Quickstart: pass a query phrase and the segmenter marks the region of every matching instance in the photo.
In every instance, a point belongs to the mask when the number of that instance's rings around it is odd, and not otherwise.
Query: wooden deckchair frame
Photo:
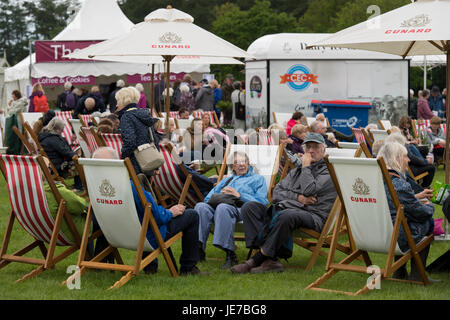
[[[377,121],[379,125],[382,130],[389,130],[391,129],[386,129],[383,124],[382,122],[383,121],[379,119],[378,121],[377,119]],[[391,121],[389,120],[388,120],[389,122]],[[392,127],[392,124],[391,125]]]
[[[434,236],[430,235],[416,245],[413,239],[403,211],[404,207],[400,203],[398,197],[394,188],[383,158],[379,158],[377,161],[397,212],[391,240],[386,262],[384,267],[381,271],[376,280],[392,280],[410,283],[428,285],[429,280],[425,272],[425,269],[420,258],[419,253],[433,241]],[[367,284],[362,288],[355,292],[350,292],[320,288],[320,286],[340,271],[348,271],[368,274],[367,267],[371,266],[372,262],[367,251],[353,247],[352,253],[338,263],[334,263],[334,257],[339,236],[338,232],[344,220],[348,221],[348,219],[342,194],[333,165],[328,160],[328,156],[326,156],[325,161],[327,165],[334,184],[335,184],[338,195],[342,203],[342,209],[338,214],[337,221],[333,232],[332,241],[326,265],[326,273],[320,277],[306,288],[317,291],[339,293],[354,296],[368,292],[370,290]],[[401,280],[389,278],[391,274],[412,259],[414,259],[422,279],[422,282],[406,280]],[[400,229],[401,225],[405,233],[410,250],[399,259],[393,262]],[[366,267],[350,265],[355,259],[362,256],[363,257]],[[347,230],[351,235],[351,229],[350,224],[347,224]]]
[[[18,283],[37,276],[46,270],[54,267],[56,263],[61,261],[79,249],[81,244],[81,237],[77,230],[68,210],[67,211],[66,203],[59,192],[52,177],[41,155],[36,157],[42,171],[58,204],[58,210],[53,229],[50,242],[46,248],[44,241],[39,240],[35,240],[21,249],[11,254],[7,254],[7,250],[10,242],[11,236],[16,218],[12,209],[8,220],[6,231],[4,235],[0,252],[0,269],[13,262],[25,263],[26,264],[38,265],[38,267],[15,282]],[[62,219],[65,219],[69,227],[69,229],[76,242],[75,243],[55,257],[55,251],[58,235],[61,228]],[[36,248],[38,247],[44,258],[42,259],[24,257],[25,254]],[[0,169],[6,181],[7,177],[6,170],[3,162],[0,160]],[[95,233],[88,238],[91,241],[98,237],[100,233]]]
[[[372,139],[370,135],[366,130],[364,130],[366,129],[361,127],[360,129],[365,139],[367,144],[368,144],[371,149],[372,147]]]
[[[181,238],[182,232],[178,233],[169,239],[164,241],[159,230],[154,217],[151,211],[151,204],[146,199],[143,191],[130,160],[127,157],[124,162],[133,184],[138,194],[139,199],[145,211],[141,227],[136,255],[133,265],[128,265],[124,263],[117,248],[110,245],[90,261],[85,261],[85,256],[87,249],[89,226],[92,219],[93,213],[92,205],[90,203],[89,207],[81,243],[81,246],[77,265],[80,269],[62,283],[70,282],[77,277],[81,277],[88,269],[94,269],[120,271],[126,273],[122,278],[108,289],[115,289],[120,288],[134,277],[162,253],[173,278],[178,276],[175,265],[171,258],[168,250],[172,244]],[[142,257],[146,235],[149,225],[155,237],[159,247],[152,252],[144,260]],[[98,262],[112,253],[118,264],[113,264]]]

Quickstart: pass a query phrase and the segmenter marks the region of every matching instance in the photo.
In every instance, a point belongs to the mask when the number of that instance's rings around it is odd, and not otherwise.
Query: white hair
[[[400,145],[405,145],[407,141],[404,135],[399,132],[394,132],[396,133],[392,133],[385,139],[385,143],[387,144],[396,142],[397,143],[402,144]]]
[[[237,156],[241,156],[245,157],[250,166],[254,168],[253,169],[254,173],[257,173],[256,166],[250,163],[250,161],[249,157],[247,153],[243,151],[234,151],[234,152],[230,154],[226,160],[229,170],[231,171],[233,170],[234,160]]]
[[[397,142],[392,142],[390,143],[385,143],[381,148],[378,153],[377,158],[383,158],[385,162],[388,169],[394,170],[400,173],[404,173],[403,162],[403,156],[407,155],[407,151],[406,147]]]
[[[135,88],[140,92],[143,92],[144,90],[144,88],[142,84],[141,83],[137,83],[139,84],[136,84]]]
[[[65,82],[64,87],[66,90],[71,90],[72,86],[72,83],[70,81],[66,81],[68,82]]]
[[[64,129],[65,125],[65,123],[62,119],[55,117],[43,128],[43,130],[41,131],[60,135]]]
[[[180,90],[183,94],[183,92],[187,92],[186,93],[190,91],[189,86],[188,86],[184,84],[184,86],[183,84],[180,88]]]
[[[122,87],[121,88],[125,86],[125,84],[124,80],[120,79],[116,82],[116,86],[118,87]]]

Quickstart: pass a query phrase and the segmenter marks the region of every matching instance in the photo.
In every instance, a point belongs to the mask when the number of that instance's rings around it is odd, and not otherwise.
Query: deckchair
[[[80,121],[83,127],[88,127],[90,122],[91,122],[96,126],[98,125],[96,117],[93,117],[89,114],[78,114],[78,118]]]
[[[185,177],[185,183],[178,174],[176,169],[174,160],[172,156],[172,149],[171,145],[160,144],[160,150],[165,160],[164,164],[159,169],[159,174],[153,177],[157,187],[166,194],[170,195],[172,199],[180,204],[184,204],[188,207],[193,208],[197,202],[203,202],[204,198],[194,181],[192,179],[192,175],[188,173],[182,162],[180,160],[179,166]],[[188,191],[191,186],[195,194]]]
[[[175,119],[176,127],[179,129],[186,129],[190,127],[192,120],[188,119]]]
[[[0,155],[0,168],[7,182],[11,207],[11,211],[4,236],[0,253],[0,269],[13,262],[17,262],[35,265],[39,266],[15,282],[19,282],[34,277],[46,270],[54,267],[54,265],[79,249],[81,242],[81,237],[76,228],[66,207],[65,202],[58,190],[49,171],[46,166],[42,156],[30,157],[32,156]],[[14,224],[16,219],[23,229],[33,237],[34,241],[12,254],[6,254],[10,242]],[[58,212],[55,220],[49,210],[42,177],[43,173],[58,204]],[[25,254],[31,251],[37,246],[45,259],[24,257]],[[60,229],[63,218],[67,223],[74,242]],[[69,246],[61,254],[55,255],[56,246]],[[96,237],[95,233],[90,240]]]
[[[28,152],[30,156],[36,156],[40,155],[48,159],[49,163],[48,167],[50,170],[52,179],[60,182],[66,185],[65,181],[59,174],[53,163],[50,160],[47,154],[42,146],[39,141],[37,136],[29,124],[26,121],[24,124],[24,130],[30,138],[27,140],[26,136],[21,134],[17,127],[13,126],[13,130],[22,142]]]
[[[96,133],[94,128],[92,127],[84,127],[84,125],[81,129],[82,132],[84,136],[89,152],[91,155],[97,150],[99,146],[96,137]]]
[[[373,129],[369,129],[368,131],[371,138],[371,141],[374,142],[380,140],[385,140],[389,135],[391,133],[390,130],[383,130]]]
[[[279,124],[285,128],[287,127],[287,124],[292,117],[292,113],[282,113],[272,112],[274,123],[278,123]]]
[[[179,115],[178,111],[170,111],[170,118],[177,119],[179,119]]]
[[[102,133],[98,136],[103,140],[104,145],[102,143],[102,146],[106,146],[113,148],[118,154],[119,158],[121,157],[122,144],[123,144],[121,136],[121,134]]]
[[[430,244],[433,239],[433,235],[427,236],[420,243],[415,244],[404,214],[403,207],[399,201],[383,159],[361,159],[324,157],[340,200],[343,206],[338,215],[334,230],[326,267],[326,273],[308,286],[307,289],[319,291],[342,293],[353,296],[368,292],[371,287],[385,279],[390,280],[390,275],[411,259],[414,260],[420,271],[423,282],[414,282],[406,280],[397,280],[411,283],[428,284],[429,282],[425,270],[418,253]],[[372,261],[369,256],[369,251],[388,255],[384,266],[379,273],[372,276],[375,281],[370,281],[361,289],[356,292],[347,292],[320,288],[320,286],[340,271],[347,271],[371,274]],[[337,231],[344,220],[348,220],[347,231],[352,240],[352,252],[339,262],[335,264],[334,259],[337,241],[339,237]],[[402,252],[397,243],[400,229],[401,225],[406,235],[410,250]],[[384,182],[386,184],[390,195],[397,211],[395,223],[393,224],[385,190]],[[366,266],[349,265],[358,257],[363,257]],[[403,256],[394,263],[394,256]]]
[[[258,128],[258,145],[276,145],[276,141],[273,138],[270,131],[267,129],[260,128],[259,130]]]
[[[68,119],[72,119],[72,116],[73,112],[71,111],[56,111],[55,114],[56,117],[61,119],[65,122],[65,126],[62,135],[71,146],[73,145],[72,138],[73,134],[71,125]]]
[[[337,148],[348,149],[357,149],[361,146],[360,145],[359,143],[349,142],[345,142],[337,141],[336,144]]]
[[[44,115],[43,114],[42,112],[20,112],[19,115],[20,120],[23,125],[26,122],[28,122],[31,127],[33,127],[35,122]]]
[[[207,113],[209,114],[210,118],[210,122],[215,124],[220,127],[220,122],[215,111],[193,111],[192,116],[193,114],[194,118],[198,118],[202,119],[204,114]]]
[[[86,159],[78,160],[85,170],[90,202],[82,239],[77,265],[80,269],[65,281],[70,282],[76,277],[80,277],[89,269],[113,270],[127,273],[109,289],[119,288],[141,272],[145,267],[162,253],[172,276],[177,278],[177,271],[168,251],[171,245],[183,236],[181,232],[167,240],[163,239],[151,211],[151,205],[146,199],[130,160],[128,158],[124,160]],[[85,261],[85,254],[87,250],[89,227],[94,213],[103,234],[110,245],[90,261]],[[124,264],[119,252],[119,248],[137,251],[133,265]],[[132,190],[131,183],[137,191],[141,204],[145,211],[141,224],[137,213]],[[158,248],[153,248],[146,237],[147,231],[150,226],[158,244]],[[118,264],[101,263],[101,260],[112,253]],[[141,255],[145,252],[153,252],[143,259]]]
[[[89,158],[91,157],[88,146],[80,131],[82,126],[81,121],[78,119],[69,119],[69,123],[71,124],[73,131],[75,134],[77,138],[77,140],[80,146],[82,151],[83,151],[84,157]]]
[[[316,119],[315,117],[305,117],[306,124],[309,128],[313,122],[317,120]],[[326,123],[327,127],[330,127],[330,124],[328,118],[324,118],[326,119]]]
[[[326,154],[333,157],[360,157],[362,153],[362,149],[361,148],[355,149],[348,149],[330,148],[326,148]]]
[[[391,124],[390,120],[378,120],[379,125],[382,130],[390,130],[392,128],[392,124]]]

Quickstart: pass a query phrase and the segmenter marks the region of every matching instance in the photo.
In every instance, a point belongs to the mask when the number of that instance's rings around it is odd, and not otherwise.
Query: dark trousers
[[[435,163],[437,163],[444,155],[444,150],[446,149],[442,148],[433,148],[434,162]]]
[[[262,245],[261,248],[264,254],[272,258],[276,258],[276,253],[286,241],[288,241],[291,236],[293,231],[298,228],[303,227],[316,230],[314,221],[310,213],[305,210],[297,209],[286,209],[281,211],[281,212],[273,227],[270,231],[265,241]],[[259,231],[261,231],[264,225],[265,216],[267,215],[267,207],[257,202],[248,202],[240,209],[243,217],[246,246],[249,248],[254,248],[254,244]]]
[[[428,172],[428,175],[425,176],[422,181],[421,185],[425,188],[429,187],[431,184],[433,180],[436,169],[436,167],[432,164],[421,166],[410,165],[411,170],[415,176],[417,176],[425,172]]]
[[[172,219],[167,226],[167,233],[165,239],[169,239],[179,232],[184,232],[181,240],[182,250],[179,262],[181,267],[181,271],[190,271],[195,266],[199,259],[198,241],[198,226],[199,224],[198,215],[196,211],[192,209],[187,209],[183,214]],[[157,270],[157,260],[155,260],[145,268],[145,270],[152,269]],[[149,252],[143,252],[143,259],[150,254]]]

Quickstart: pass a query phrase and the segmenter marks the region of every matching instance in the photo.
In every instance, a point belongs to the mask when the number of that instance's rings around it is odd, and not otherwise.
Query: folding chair
[[[190,127],[192,120],[188,119],[175,119],[176,127],[179,129],[186,129]]]
[[[96,126],[98,126],[97,120],[98,118],[93,117],[89,114],[78,114],[78,117],[83,127],[89,127],[89,123],[91,123],[91,122]]]
[[[268,129],[264,129],[260,128],[259,130],[258,128],[258,145],[276,145],[276,143]]]
[[[30,139],[27,139],[26,136],[21,134],[17,127],[13,126],[13,130],[22,142],[28,152],[30,156],[36,156],[41,155],[49,160],[49,167],[51,174],[52,179],[60,182],[66,185],[65,181],[59,174],[53,163],[50,160],[47,154],[42,146],[39,141],[37,136],[29,124],[26,121],[24,124],[24,128]]]
[[[272,112],[274,123],[278,123],[279,124],[285,128],[287,127],[287,124],[292,117],[292,113],[282,113]]]
[[[81,131],[81,129],[82,125],[80,120],[78,119],[69,119],[69,123],[71,124],[73,131],[75,134],[77,138],[77,142],[78,142],[84,155],[84,157],[89,158],[91,157],[88,146],[85,140],[85,138],[83,138],[84,134],[82,136]]]
[[[191,208],[195,207],[195,204],[199,202],[203,202],[204,198],[194,181],[192,179],[192,175],[188,173],[181,160],[179,166],[186,179],[184,183],[177,172],[172,154],[172,146],[160,144],[160,150],[165,160],[164,164],[159,169],[159,175],[155,175],[153,178],[157,187],[166,194],[170,195],[172,199],[180,204],[186,204],[186,206]],[[188,191],[191,186],[195,194]]]
[[[44,271],[53,267],[54,265],[79,249],[81,242],[81,237],[77,230],[62,198],[44,161],[42,156],[33,157],[29,156],[0,155],[0,168],[7,182],[11,207],[11,211],[4,236],[0,253],[0,269],[13,262],[17,262],[29,264],[38,265],[38,267],[15,282],[20,282],[38,275]],[[16,219],[23,229],[33,237],[34,241],[12,254],[6,254],[9,245],[14,224]],[[56,219],[53,218],[48,206],[41,173],[43,173],[58,204],[58,210]],[[44,259],[25,257],[23,256],[37,247],[41,250]],[[61,224],[64,218],[70,230],[70,236],[61,232]],[[68,246],[69,248],[55,256],[55,246]],[[93,235],[91,241],[97,235]]]
[[[99,146],[97,140],[98,142],[98,137],[96,140],[96,133],[94,128],[92,127],[84,127],[84,125],[81,129],[85,139],[89,152],[91,155],[97,150]]]
[[[143,191],[129,158],[122,160],[84,159],[79,160],[86,174],[90,203],[83,235],[77,265],[80,269],[65,281],[70,282],[76,277],[80,277],[89,269],[113,270],[127,273],[109,289],[119,288],[141,272],[145,267],[162,253],[173,277],[177,277],[177,271],[168,251],[171,245],[183,236],[181,232],[167,240],[163,239],[151,211],[151,204],[146,199]],[[102,232],[110,245],[90,261],[86,261],[84,257],[87,249],[89,226],[92,220],[93,212]],[[119,248],[137,251],[133,265],[124,264],[119,252]],[[137,192],[142,206],[145,210],[143,218],[141,223],[137,213],[132,190],[131,183],[133,184]],[[153,248],[146,237],[147,231],[150,226],[158,244],[158,248]],[[112,253],[118,264],[113,264],[98,262]],[[153,252],[142,260],[142,254],[145,252]]]
[[[358,149],[360,147],[360,143],[346,142],[337,141],[336,146],[338,147],[336,148],[349,149]]]
[[[370,129],[368,130],[372,143],[379,140],[385,140],[389,135],[391,133],[390,130],[384,130]]]
[[[381,129],[384,130],[390,130],[392,128],[392,124],[391,124],[390,120],[378,120],[378,123]]]
[[[106,146],[113,148],[118,154],[119,158],[121,158],[121,151],[123,142],[122,141],[121,134],[117,134],[101,133],[99,137],[103,140],[104,145],[102,143],[102,146]]]
[[[208,113],[210,117],[210,121],[211,123],[215,123],[219,128],[220,126],[220,122],[215,111],[193,111],[192,116],[193,114],[194,118],[198,118],[202,119],[204,114],[207,113]]]
[[[22,124],[26,123],[27,121],[32,128],[34,124],[37,120],[43,116],[43,113],[39,112],[24,112],[26,113],[20,112],[19,114],[19,118]]]
[[[428,284],[429,282],[425,270],[418,253],[430,244],[433,239],[433,235],[428,236],[416,245],[413,239],[403,211],[403,206],[399,201],[383,159],[326,158],[325,159],[338,194],[340,200],[343,206],[338,215],[334,230],[326,267],[326,273],[306,288],[319,291],[342,293],[353,296],[368,292],[371,287],[385,279],[390,280],[389,276],[409,260],[413,258],[419,269],[423,282],[416,282],[405,280],[397,280],[411,283]],[[347,292],[320,288],[321,285],[340,271],[348,271],[369,274],[373,273],[372,262],[369,256],[369,252],[373,252],[387,254],[386,262],[380,273],[373,275],[374,279],[366,284],[363,288],[355,292]],[[338,236],[337,231],[345,219],[348,223],[347,229],[352,245],[352,252],[341,261],[335,264],[334,258]],[[407,238],[410,249],[406,252],[402,252],[397,243],[400,229],[401,225]],[[386,185],[397,211],[395,223],[393,224],[385,190],[384,182]],[[358,257],[363,257],[366,266],[349,265]],[[403,256],[398,260],[393,262],[394,256]]]
[[[71,146],[72,144],[72,136],[73,136],[71,124],[70,125],[69,119],[73,119],[72,118],[73,111],[56,111],[55,114],[56,117],[61,119],[65,122],[65,126],[62,135]]]
[[[178,111],[171,111],[170,114],[170,118],[177,119],[179,119],[179,115]]]

